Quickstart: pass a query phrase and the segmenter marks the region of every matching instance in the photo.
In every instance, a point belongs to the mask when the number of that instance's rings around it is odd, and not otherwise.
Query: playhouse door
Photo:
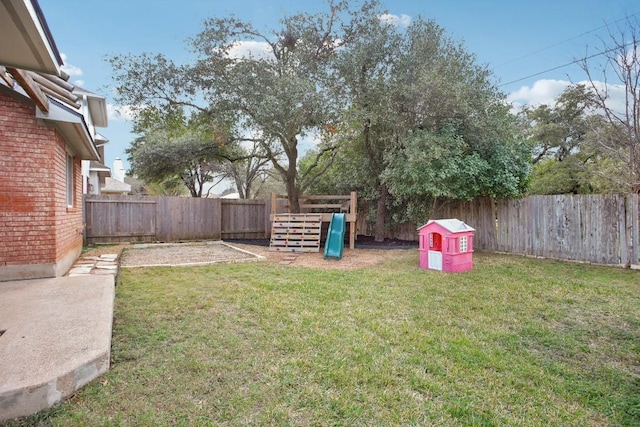
[[[436,251],[428,251],[428,268],[430,269],[442,271],[442,252]]]

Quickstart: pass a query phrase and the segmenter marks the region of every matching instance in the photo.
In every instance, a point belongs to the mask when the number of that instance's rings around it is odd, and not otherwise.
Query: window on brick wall
[[[67,153],[66,160],[66,194],[67,206],[72,207],[74,202],[74,174],[73,157]]]

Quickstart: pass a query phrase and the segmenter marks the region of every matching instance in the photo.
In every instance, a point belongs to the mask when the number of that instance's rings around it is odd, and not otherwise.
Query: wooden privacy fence
[[[500,200],[496,202],[497,213],[496,250],[501,252],[516,253],[559,259],[574,260],[613,265],[639,265],[638,252],[639,239],[638,228],[638,194],[625,195],[582,195],[536,196],[513,200]]]
[[[612,265],[639,265],[639,229],[638,194],[624,195],[570,195],[532,196],[520,199],[496,200],[489,198],[480,198],[470,202],[452,201],[442,206],[432,215],[432,219],[458,218],[476,229],[473,247],[482,251],[510,253],[566,260],[572,260]],[[390,231],[387,237],[417,240],[416,224],[402,224]],[[359,223],[359,230],[367,225]]]
[[[85,195],[84,203],[85,229],[85,244],[101,243],[200,240],[232,238],[267,238],[270,228],[269,220],[270,206],[268,201],[260,200],[209,199],[197,198],[129,196]]]

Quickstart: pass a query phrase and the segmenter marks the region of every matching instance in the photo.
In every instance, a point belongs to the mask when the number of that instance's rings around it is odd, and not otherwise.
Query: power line
[[[528,57],[532,56],[549,49],[553,48],[570,41],[579,38],[583,36],[597,31],[622,21],[627,20],[635,16],[640,15],[640,11],[633,14],[605,24],[601,26],[591,30],[589,30],[577,35],[548,46],[542,48],[503,63],[496,66],[498,68],[515,62]]]
[[[518,82],[547,73],[553,71],[588,60],[598,56],[606,54],[617,50],[626,48],[632,46],[634,42],[631,42],[625,45],[613,47],[604,51],[600,52],[574,60],[568,63],[561,65],[548,69],[520,78],[498,85],[498,87],[502,87],[510,84]]]

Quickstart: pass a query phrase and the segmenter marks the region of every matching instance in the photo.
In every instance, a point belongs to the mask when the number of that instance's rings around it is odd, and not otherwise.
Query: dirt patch
[[[235,240],[227,243],[231,248],[218,242],[197,242],[185,244],[147,244],[143,245],[125,244],[99,246],[93,247],[86,251],[82,256],[97,256],[108,253],[118,253],[121,257],[121,266],[152,265],[163,265],[208,264],[220,262],[241,262],[256,256],[265,257],[260,261],[297,266],[332,269],[353,269],[364,268],[376,265],[405,253],[417,251],[417,246],[383,244],[375,249],[358,247],[353,250],[345,247],[341,261],[333,258],[324,259],[322,250],[317,253],[272,252],[268,247],[268,241],[261,241],[241,243]],[[388,250],[402,248],[407,250]]]
[[[262,256],[226,244],[218,241],[210,242],[175,244],[138,244],[124,250],[121,257],[121,267],[158,266],[173,266],[200,265],[220,263],[231,263],[263,260]]]
[[[398,251],[390,250],[357,248],[353,250],[345,248],[343,254],[342,259],[338,260],[333,258],[324,259],[322,250],[317,253],[307,253],[275,252],[269,251],[268,246],[236,243],[230,243],[234,246],[264,256],[267,262],[271,262],[299,266],[332,269],[353,269],[364,268],[376,265],[399,255]],[[287,261],[293,257],[293,261],[289,262]]]

